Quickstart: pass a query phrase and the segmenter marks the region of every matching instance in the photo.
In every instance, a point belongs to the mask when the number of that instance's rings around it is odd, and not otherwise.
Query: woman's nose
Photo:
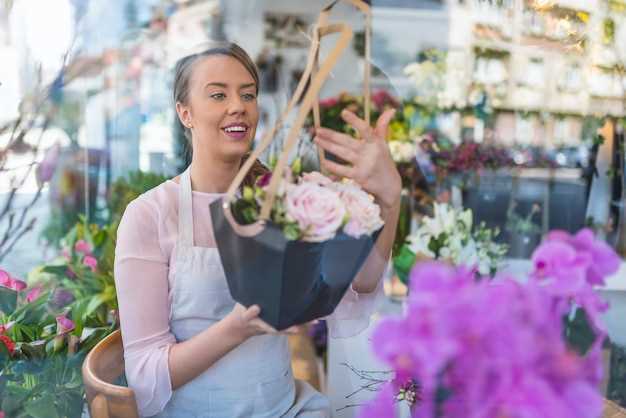
[[[229,101],[229,107],[228,109],[230,114],[243,113],[245,113],[245,105],[242,98],[237,94],[235,95],[230,95],[231,99]]]

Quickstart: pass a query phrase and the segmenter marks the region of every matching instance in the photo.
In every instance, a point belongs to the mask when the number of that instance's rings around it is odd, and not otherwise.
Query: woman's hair
[[[204,49],[199,52],[188,55],[182,58],[176,63],[174,76],[173,95],[174,104],[178,103],[187,104],[189,96],[189,88],[191,76],[195,65],[206,57],[219,55],[232,57],[242,64],[253,78],[257,95],[259,90],[259,76],[257,67],[246,51],[237,44],[230,42],[225,42],[221,43],[212,43]],[[243,184],[246,185],[252,185],[258,176],[269,171],[258,159],[245,178]],[[176,116],[176,120],[188,141],[189,150],[193,151],[192,146],[190,130]],[[242,161],[246,160],[249,154],[246,154]]]

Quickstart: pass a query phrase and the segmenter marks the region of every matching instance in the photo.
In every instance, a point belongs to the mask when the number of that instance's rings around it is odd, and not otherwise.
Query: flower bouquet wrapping
[[[231,295],[238,302],[246,306],[257,304],[261,309],[260,317],[276,329],[282,329],[328,315],[333,312],[372,249],[381,225],[380,210],[371,197],[352,182],[334,182],[318,173],[312,173],[299,176],[299,169],[291,170],[286,164],[308,113],[313,109],[320,89],[342,51],[348,46],[353,31],[345,24],[326,24],[331,5],[321,13],[312,35],[313,40],[306,68],[294,95],[283,115],[242,166],[224,198],[213,202],[210,209],[215,237]],[[307,92],[301,102],[297,116],[289,132],[282,151],[271,173],[258,179],[253,187],[244,187],[239,198],[235,198],[235,193],[260,154],[268,147],[282,121],[300,99],[314,66],[321,36],[339,31],[339,40],[317,71],[311,78]],[[350,1],[369,16],[369,6],[362,2]],[[368,80],[364,84],[368,90]]]
[[[482,224],[473,229],[473,218],[472,211],[468,209],[462,211],[453,208],[446,204],[434,203],[434,217],[424,217],[417,231],[407,237],[407,241],[393,260],[395,270],[400,280],[406,283],[409,273],[414,265],[420,261],[437,259],[444,260],[454,265],[463,265],[476,270],[480,275],[485,275],[495,272],[499,262],[506,252],[506,246],[493,242],[499,231],[490,229]]]

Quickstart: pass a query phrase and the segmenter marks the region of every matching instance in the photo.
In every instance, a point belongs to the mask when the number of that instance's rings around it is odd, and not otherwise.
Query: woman
[[[330,417],[328,400],[305,383],[295,382],[291,373],[289,353],[285,335],[276,332],[259,318],[259,306],[244,307],[234,302],[230,296],[211,229],[209,204],[224,194],[237,172],[253,140],[258,120],[257,96],[259,88],[257,70],[248,55],[235,44],[224,44],[184,58],[177,64],[174,85],[174,98],[179,119],[191,139],[193,154],[191,165],[181,176],[166,182],[136,199],[126,209],[118,231],[115,271],[128,384],[135,392],[141,416],[178,417]],[[357,319],[377,292],[389,256],[398,216],[401,182],[383,138],[393,111],[381,115],[375,130],[349,112],[344,118],[357,129],[365,140],[357,141],[345,135],[321,128],[316,133],[316,144],[351,163],[348,167],[328,161],[324,168],[334,175],[353,178],[377,198],[386,224],[364,266],[355,279],[353,285],[329,322],[337,324],[339,319]]]

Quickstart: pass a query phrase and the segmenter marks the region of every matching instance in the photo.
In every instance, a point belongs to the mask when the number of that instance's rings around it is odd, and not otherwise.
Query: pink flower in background
[[[84,257],[83,264],[89,267],[92,272],[95,272],[96,270],[97,264],[97,260],[95,257],[88,255]]]
[[[323,186],[330,186],[333,182],[331,179],[317,171],[312,172],[308,172],[303,174],[301,178],[301,182],[309,182],[317,184]]]
[[[69,250],[67,248],[63,248],[61,253],[63,258],[64,258],[68,261],[71,261],[71,256]]]
[[[56,317],[57,329],[57,335],[60,335],[65,334],[72,331],[75,327],[75,325],[73,321],[67,318],[64,313],[64,315],[60,315]]]
[[[20,280],[13,277],[6,271],[0,269],[0,286],[2,286],[16,291],[20,291],[27,287],[26,283]]]
[[[477,281],[466,269],[454,268],[442,263],[431,262],[418,265],[412,270],[410,282],[411,290],[405,316],[382,320],[372,335],[373,348],[378,357],[390,366],[396,374],[396,382],[411,378],[420,385],[421,401],[414,405],[411,416],[449,418],[466,417],[497,418],[504,417],[584,418],[601,415],[602,398],[597,389],[601,345],[595,345],[585,358],[569,350],[563,338],[562,315],[553,309],[555,296],[536,280],[522,283],[506,278],[491,282],[486,280]],[[394,391],[387,387],[370,406],[361,410],[361,417],[393,417],[395,412]]]
[[[43,290],[43,286],[37,286],[33,288],[27,293],[26,300],[26,302],[30,303],[37,299],[41,294]]]
[[[346,234],[354,238],[358,238],[364,235],[370,235],[384,225],[383,221],[380,214],[380,208],[374,201],[373,197],[364,191],[353,182],[346,182],[342,183],[336,183],[331,187],[338,192],[341,199],[345,206],[349,216],[348,221],[343,230]]]
[[[47,182],[51,180],[57,167],[61,146],[57,143],[49,148],[46,152],[43,159],[39,164],[36,169],[36,175],[37,179],[40,184]]]
[[[546,241],[551,241],[567,243],[572,247],[580,254],[588,254],[592,262],[590,263],[586,272],[586,278],[589,283],[595,285],[603,285],[606,277],[614,273],[618,270],[620,263],[620,258],[615,252],[607,243],[600,239],[595,239],[593,232],[588,228],[584,228],[574,235],[572,235],[565,231],[558,230],[550,232],[547,236]]]
[[[586,284],[585,273],[591,262],[591,260],[588,254],[578,254],[573,247],[563,242],[555,241],[549,241],[540,245],[533,253],[532,258],[534,269],[532,276],[536,279],[552,284],[555,290],[562,294],[568,294],[579,290]]]
[[[303,240],[311,242],[320,242],[333,238],[340,227],[346,214],[345,208],[338,194],[332,190],[310,182],[304,182],[297,185],[290,184],[287,188],[285,202],[287,216],[298,223],[299,228],[303,233]]]
[[[79,253],[81,253],[87,255],[91,254],[92,250],[90,244],[86,242],[87,241],[81,239],[76,242],[75,247],[75,251]]]
[[[319,102],[320,108],[325,108],[332,107],[338,104],[339,102],[339,100],[335,97],[330,97]]]

